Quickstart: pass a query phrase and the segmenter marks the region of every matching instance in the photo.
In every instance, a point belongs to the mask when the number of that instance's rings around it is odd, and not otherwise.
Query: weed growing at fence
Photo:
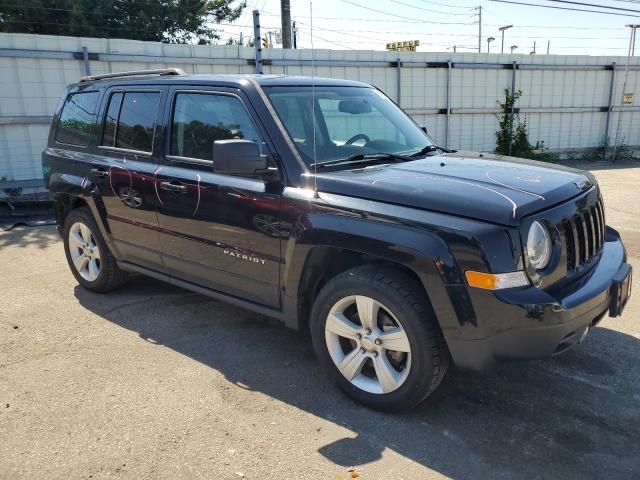
[[[637,159],[636,152],[625,143],[625,137],[620,137],[620,143],[616,148],[616,156],[613,160],[613,145],[610,138],[604,139],[595,150],[593,158],[595,160],[628,161]]]
[[[503,112],[499,117],[499,129],[496,133],[496,148],[495,152],[502,155],[508,155],[525,158],[548,161],[553,160],[552,155],[544,153],[544,141],[538,141],[534,146],[529,142],[528,129],[526,119],[522,120],[518,112],[511,113],[517,100],[521,97],[523,91],[519,90],[512,93],[509,89],[505,89],[505,99],[503,103],[496,101]]]

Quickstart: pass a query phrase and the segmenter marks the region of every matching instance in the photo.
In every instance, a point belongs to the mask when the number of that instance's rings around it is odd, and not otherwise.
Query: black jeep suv
[[[557,354],[580,342],[605,315],[619,316],[631,290],[631,270],[618,232],[606,226],[603,199],[591,173],[531,161],[480,154],[457,154],[436,146],[419,126],[378,89],[361,83],[329,79],[261,75],[253,76],[186,75],[178,69],[90,76],[69,87],[55,114],[42,166],[47,187],[54,193],[56,214],[70,269],[83,288],[102,293],[123,285],[128,272],[137,272],[283,320],[288,327],[309,330],[319,360],[344,391],[367,406],[390,410],[412,407],[427,397],[444,378],[451,361],[461,368],[481,369],[500,360],[541,358]]]

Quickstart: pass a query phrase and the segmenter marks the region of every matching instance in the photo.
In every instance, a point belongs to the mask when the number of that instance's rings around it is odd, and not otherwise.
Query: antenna
[[[317,183],[317,163],[316,140],[316,126],[315,103],[315,70],[314,55],[313,32],[313,2],[310,0],[309,4],[310,10],[310,25],[311,47],[311,65],[312,71],[311,75],[312,79],[312,117],[313,139],[313,154],[314,176],[314,197],[319,198]]]

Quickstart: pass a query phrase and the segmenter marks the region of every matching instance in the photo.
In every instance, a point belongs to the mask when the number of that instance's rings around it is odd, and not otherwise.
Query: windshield
[[[382,93],[375,89],[364,87],[337,87],[315,86],[315,123],[313,119],[314,109],[311,86],[267,87],[265,91],[287,131],[307,165],[344,160],[360,155],[390,154],[409,157],[434,144],[428,137],[407,115]],[[314,157],[314,123],[316,148]]]

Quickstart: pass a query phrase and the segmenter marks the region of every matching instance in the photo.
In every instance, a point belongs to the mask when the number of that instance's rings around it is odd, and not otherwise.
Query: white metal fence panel
[[[425,126],[437,142],[456,149],[490,151],[495,148],[495,133],[498,128],[498,101],[504,101],[506,89],[514,88],[523,92],[517,104],[521,118],[528,122],[531,142],[542,141],[548,149],[577,149],[603,146],[609,116],[608,137],[614,143],[620,117],[619,142],[631,146],[640,146],[640,109],[637,105],[640,85],[640,60],[632,57],[625,92],[636,93],[633,104],[621,106],[626,58],[614,57],[427,53],[319,50],[297,50],[263,49],[264,73],[311,76],[313,58],[316,76],[351,79],[375,85],[397,102],[421,125]],[[45,146],[50,118],[66,85],[74,83],[85,74],[87,66],[83,56],[84,46],[91,74],[131,70],[177,67],[189,73],[246,74],[255,72],[254,49],[234,46],[175,45],[127,40],[47,36],[22,34],[0,34],[0,179],[21,180],[41,178],[40,153]]]

